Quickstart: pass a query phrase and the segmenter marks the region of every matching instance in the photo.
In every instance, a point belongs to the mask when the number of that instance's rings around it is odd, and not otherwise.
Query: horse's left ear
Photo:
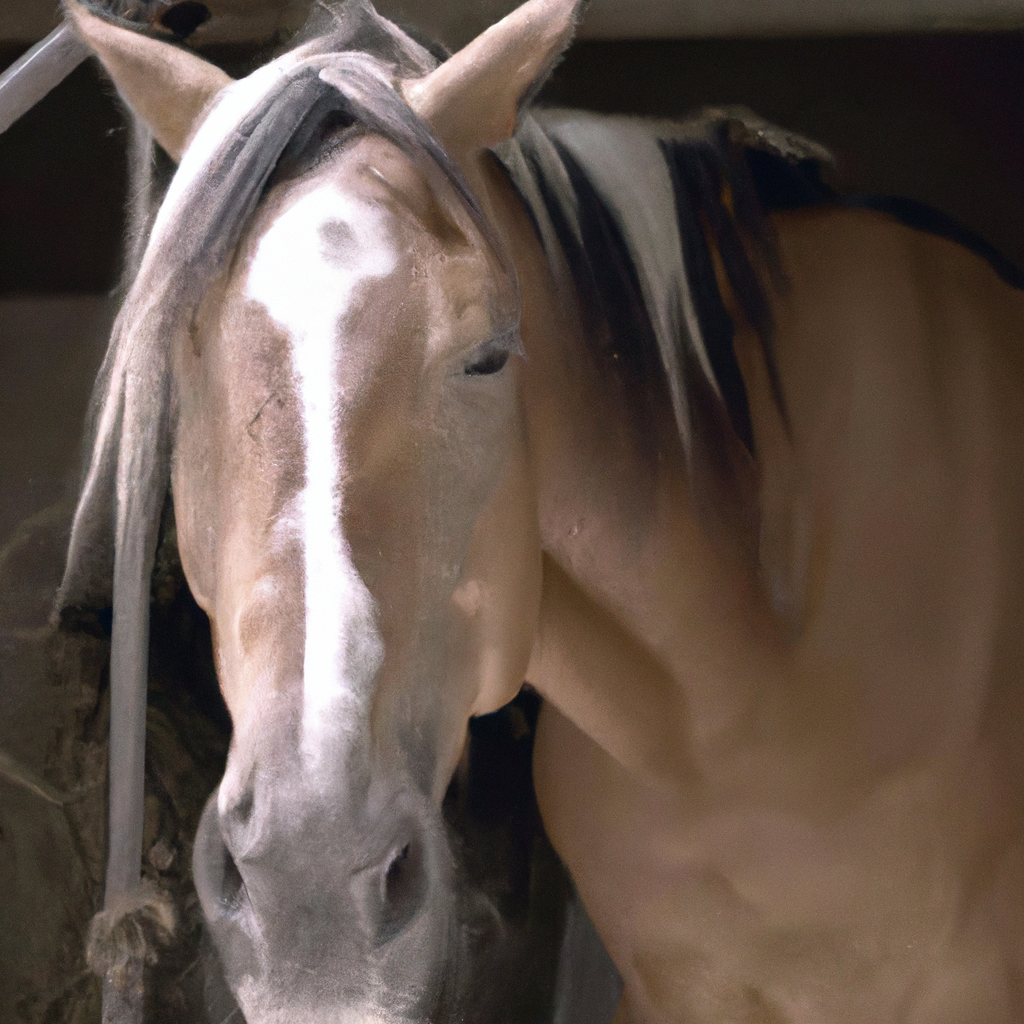
[[[532,98],[572,39],[578,15],[587,0],[530,0],[494,25],[425,77],[406,83],[402,90],[411,106],[428,124],[456,159],[502,142],[513,134],[520,109]]]
[[[191,52],[111,23],[91,13],[75,0],[64,0],[64,9],[79,33],[100,59],[124,100],[149,127],[155,139],[175,161],[179,160],[214,96],[232,80],[226,73]]]

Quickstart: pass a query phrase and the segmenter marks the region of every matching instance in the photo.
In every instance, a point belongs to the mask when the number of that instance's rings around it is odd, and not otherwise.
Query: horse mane
[[[659,383],[668,389],[686,457],[694,501],[706,525],[715,530],[724,518],[746,536],[746,545],[753,554],[756,522],[756,454],[748,398],[734,348],[735,326],[720,293],[717,261],[741,312],[758,337],[771,391],[783,428],[790,430],[787,404],[775,357],[773,297],[788,288],[769,212],[812,207],[858,207],[883,213],[909,227],[948,239],[983,258],[1006,284],[1024,289],[1024,273],[975,234],[925,204],[891,197],[843,196],[824,181],[821,172],[833,161],[826,148],[765,121],[744,107],[708,108],[681,123],[551,110],[525,120],[514,139],[498,148],[498,156],[529,212],[558,283],[578,306],[592,344],[632,370],[648,398]]]
[[[733,346],[735,329],[719,290],[714,262],[716,255],[741,310],[758,336],[779,416],[788,428],[786,403],[775,360],[771,293],[787,286],[767,212],[777,205],[772,189],[799,206],[832,201],[832,194],[820,181],[820,166],[831,161],[824,148],[769,124],[743,108],[707,109],[688,121],[668,122],[550,110],[525,120],[515,138],[498,149],[499,158],[528,210],[561,290],[575,295],[589,336],[649,388],[667,387],[686,458],[695,505],[709,527],[728,518],[744,545],[752,548],[756,524],[755,448],[747,396]]]

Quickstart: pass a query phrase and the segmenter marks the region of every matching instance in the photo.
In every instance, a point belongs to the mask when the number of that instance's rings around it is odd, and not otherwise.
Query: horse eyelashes
[[[464,371],[466,375],[473,376],[489,375],[499,372],[506,364],[510,354],[508,350],[494,348],[490,351],[485,353],[480,359],[467,365]]]
[[[515,352],[522,355],[522,346],[517,331],[510,331],[491,339],[478,349],[474,360],[465,366],[464,373],[469,376],[478,376],[489,375],[499,372],[507,363],[510,355]]]

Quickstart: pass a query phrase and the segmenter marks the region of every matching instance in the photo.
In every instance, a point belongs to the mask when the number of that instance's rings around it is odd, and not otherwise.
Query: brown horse
[[[719,113],[684,127],[554,114],[538,123],[520,112],[572,36],[576,0],[532,0],[443,64],[358,4],[333,11],[331,27],[237,84],[193,55],[70,8],[79,28],[178,168],[113,339],[97,398],[95,449],[72,540],[64,601],[102,601],[114,573],[115,685],[130,695],[145,665],[145,580],[169,478],[186,578],[213,625],[219,679],[236,728],[226,773],[196,839],[196,883],[231,985],[250,1022],[448,1019],[460,942],[440,806],[471,717],[504,704],[526,679],[544,696],[534,775],[545,824],[626,984],[618,1020],[644,1022],[1007,1024],[1024,1019],[1024,534],[1024,298],[1011,269],[958,242],[941,219],[910,226],[921,210],[851,208],[815,182],[815,148],[742,114]],[[130,889],[138,852],[129,843],[108,883]]]

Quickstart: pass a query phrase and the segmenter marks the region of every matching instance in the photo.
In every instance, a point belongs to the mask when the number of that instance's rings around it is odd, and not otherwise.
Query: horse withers
[[[799,170],[816,150],[748,117],[722,114],[695,128],[552,114],[538,124],[520,111],[571,37],[576,3],[532,0],[442,65],[358,4],[334,11],[334,26],[237,84],[194,56],[71,9],[77,24],[162,147],[180,163],[117,327],[98,393],[94,454],[75,525],[63,598],[83,601],[109,584],[114,518],[115,651],[120,607],[136,665],[145,639],[140,592],[168,479],[186,578],[212,624],[219,676],[235,729],[226,774],[196,837],[195,880],[230,983],[249,1021],[444,1019],[456,1016],[461,937],[451,861],[438,809],[473,716],[504,704],[527,678],[543,696],[534,772],[544,822],[625,982],[620,1021],[1009,1022],[1020,1019],[1024,912],[1021,703],[1022,295],[975,252],[878,210],[846,208],[833,198],[765,218],[748,154],[768,152]]]

